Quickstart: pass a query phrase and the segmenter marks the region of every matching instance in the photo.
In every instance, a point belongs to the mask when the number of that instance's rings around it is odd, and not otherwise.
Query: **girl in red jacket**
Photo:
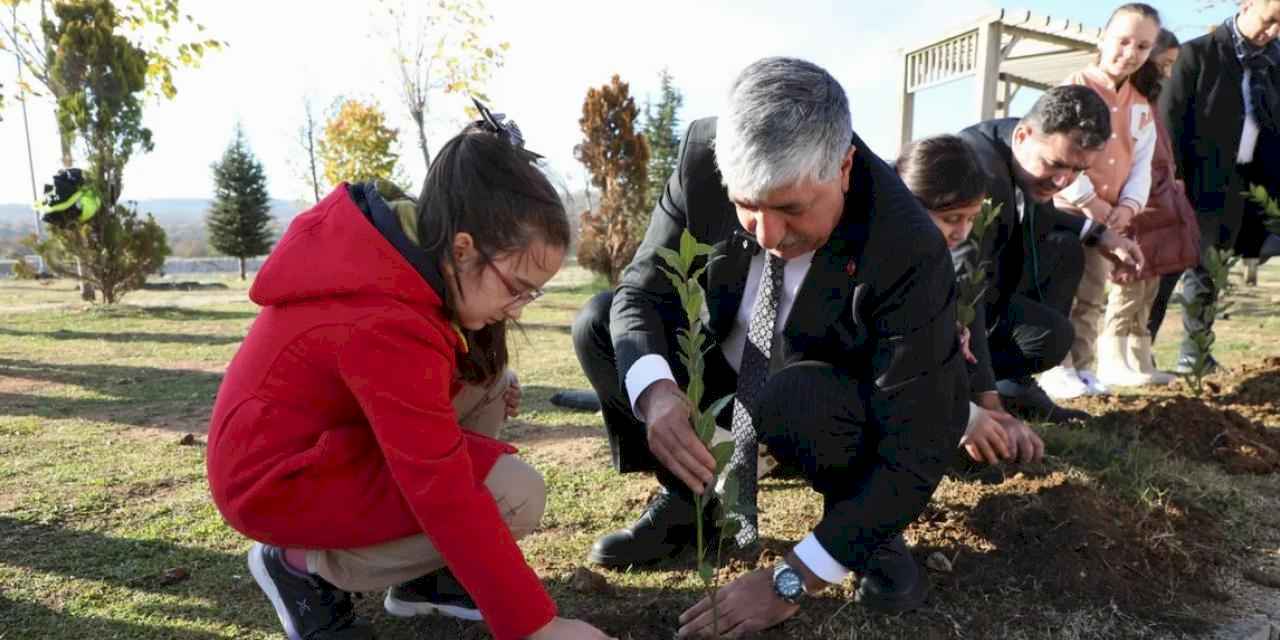
[[[484,118],[447,143],[433,162],[418,203],[386,200],[374,184],[343,184],[315,207],[296,218],[258,274],[249,295],[263,309],[227,370],[211,419],[207,470],[213,499],[229,524],[256,542],[249,554],[249,566],[291,640],[374,638],[367,623],[353,614],[349,592],[389,589],[385,606],[397,616],[431,612],[485,620],[496,639],[605,638],[587,623],[557,617],[556,608],[515,542],[538,525],[545,502],[544,480],[533,468],[513,457],[514,447],[460,428],[452,398],[464,384],[490,385],[506,366],[505,327],[561,267],[570,229],[558,196],[522,145],[519,129],[482,109]]]

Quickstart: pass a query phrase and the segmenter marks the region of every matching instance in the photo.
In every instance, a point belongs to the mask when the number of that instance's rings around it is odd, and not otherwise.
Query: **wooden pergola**
[[[973,122],[1007,116],[1010,103],[1022,87],[1045,90],[1058,84],[1070,74],[1084,67],[1091,61],[1102,30],[1068,20],[1058,20],[1024,11],[1001,10],[963,28],[949,31],[917,47],[902,50],[900,81],[900,141],[903,145],[912,140],[916,94],[924,90],[968,77],[976,78],[975,100],[972,104]]]

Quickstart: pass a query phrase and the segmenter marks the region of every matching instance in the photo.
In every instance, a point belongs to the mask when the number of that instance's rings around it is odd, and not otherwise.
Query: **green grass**
[[[273,614],[247,572],[243,556],[250,543],[225,525],[208,498],[203,446],[180,444],[183,434],[204,430],[222,372],[257,313],[239,280],[207,277],[228,288],[186,292],[150,291],[130,293],[119,308],[104,309],[79,302],[73,283],[0,281],[0,638],[259,639],[282,637]],[[599,415],[564,411],[547,402],[555,389],[587,387],[570,345],[569,327],[575,313],[600,286],[598,279],[572,267],[553,281],[545,298],[525,310],[514,362],[526,392],[522,418],[508,432],[549,481],[549,507],[541,529],[521,544],[567,615],[590,618],[622,638],[668,637],[681,610],[699,597],[699,582],[689,565],[607,573],[611,593],[579,593],[568,583],[596,536],[628,523],[641,510],[653,485],[650,479],[618,476],[611,470]],[[895,618],[872,617],[851,603],[848,583],[819,597],[775,637],[886,638],[976,637],[973,630],[1014,638],[1162,637],[1170,631],[1140,612],[1079,607],[1011,583],[1001,587],[1014,599],[1008,617],[992,623],[978,611],[994,597],[944,585],[924,613]],[[1238,524],[1238,544],[1254,543],[1276,524],[1267,496],[1280,494],[1275,480],[1229,478],[1212,468],[1174,460],[1142,445],[1125,448],[1117,435],[1094,428],[1047,430],[1052,457],[1047,470],[1070,474],[1155,513],[1174,504],[1196,504]],[[1261,289],[1248,290],[1235,318],[1221,324],[1220,357],[1229,366],[1275,353],[1280,326],[1271,310],[1280,294],[1280,269],[1267,268]],[[821,515],[820,499],[795,479],[770,479],[762,491],[762,527],[768,548],[778,551],[804,534]],[[380,595],[359,602],[361,612],[376,618],[381,638],[484,637],[477,627],[443,620],[399,621],[380,615]],[[972,506],[967,483],[948,481],[938,495],[938,508],[959,514]],[[1159,346],[1165,358],[1178,333],[1175,313]],[[172,582],[164,574],[180,567],[190,577]],[[952,550],[982,558],[988,551],[955,546]],[[1020,623],[1022,606],[1040,612]],[[1044,626],[1045,615],[1057,621],[1052,631]]]

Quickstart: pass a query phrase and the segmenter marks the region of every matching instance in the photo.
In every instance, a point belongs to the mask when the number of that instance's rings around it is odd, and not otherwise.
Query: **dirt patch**
[[[1280,471],[1280,431],[1273,431],[1257,424],[1232,409],[1215,406],[1198,399],[1183,397],[1173,397],[1151,403],[1131,414],[1135,425],[1145,439],[1158,443],[1162,447],[1192,460],[1218,463],[1230,474],[1244,473],[1265,474]]]
[[[607,441],[603,429],[597,428],[560,426],[550,427],[514,421],[509,423],[500,434],[501,438],[520,448],[522,452],[535,459],[542,459],[559,465],[570,466],[608,460]]]
[[[1112,430],[1121,435],[1151,443],[1186,459],[1218,465],[1231,474],[1270,474],[1280,472],[1280,429],[1267,425],[1280,425],[1280,358],[1271,357],[1258,364],[1247,364],[1234,371],[1216,374],[1205,384],[1210,393],[1201,398],[1192,396],[1181,381],[1165,388],[1143,389],[1143,395],[1117,395],[1073,400],[1069,405],[1089,412],[1099,418],[1095,426]]]
[[[951,573],[933,572],[934,588],[988,601],[1010,603],[1051,602],[1054,609],[1066,611],[1113,606],[1171,630],[1193,632],[1203,629],[1206,622],[1174,613],[1184,605],[1218,595],[1211,588],[1210,569],[1218,561],[1217,533],[1210,519],[1191,510],[1141,512],[1123,500],[1058,472],[1040,477],[1018,474],[1001,484],[948,483],[940,497],[908,531],[917,543],[915,554],[920,561],[937,552],[951,563]],[[1024,618],[1048,615],[1028,606],[1019,611],[984,608],[974,612],[971,627],[997,629],[1010,614]]]

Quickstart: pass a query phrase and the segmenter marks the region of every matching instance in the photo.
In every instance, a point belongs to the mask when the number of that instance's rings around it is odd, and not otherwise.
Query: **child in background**
[[[1094,224],[1103,224],[1118,232],[1126,232],[1136,214],[1145,208],[1152,185],[1151,166],[1157,137],[1154,110],[1136,81],[1150,56],[1161,27],[1159,12],[1151,6],[1135,2],[1117,8],[1106,25],[1095,62],[1062,83],[1088,86],[1098,93],[1111,108],[1113,135],[1102,153],[1097,155],[1091,167],[1054,198],[1057,208],[1087,216]],[[1062,364],[1042,374],[1040,384],[1051,396],[1061,399],[1108,392],[1107,384],[1138,385],[1161,382],[1156,377],[1126,368],[1122,357],[1126,336],[1107,333],[1099,339],[1097,327],[1106,302],[1106,281],[1111,277],[1112,265],[1097,250],[1087,249],[1084,273],[1070,315],[1076,335],[1072,350]],[[1094,373],[1095,361],[1100,365],[1099,374]]]
[[[607,636],[586,623],[557,617],[555,606],[515,542],[538,525],[545,503],[545,485],[539,472],[513,456],[514,447],[462,428],[453,400],[465,384],[493,390],[507,370],[506,328],[560,268],[569,240],[569,224],[558,196],[522,145],[518,129],[482,109],[484,118],[445,144],[432,165],[417,206],[384,198],[375,184],[344,184],[292,224],[258,274],[249,296],[263,308],[225,375],[211,419],[207,465],[212,498],[230,525],[256,542],[248,554],[251,573],[272,604],[290,640],[373,639],[369,624],[354,614],[349,592],[389,589],[385,606],[397,616],[432,611],[485,621],[496,639],[601,639]],[[484,405],[505,413],[510,395],[495,392]]]
[[[1153,336],[1150,320],[1157,303],[1162,317],[1177,279],[1186,269],[1196,266],[1199,260],[1199,227],[1195,211],[1185,194],[1185,188],[1177,178],[1171,140],[1162,120],[1157,118],[1157,144],[1152,163],[1152,187],[1146,209],[1134,218],[1128,234],[1139,244],[1145,258],[1142,268],[1135,274],[1124,272],[1113,278],[1104,319],[1104,335],[1118,336],[1122,344],[1121,357],[1114,364],[1151,377],[1154,383],[1163,384],[1172,381],[1172,376],[1157,370],[1152,351]],[[1157,101],[1163,80],[1168,78],[1179,51],[1179,42],[1172,32],[1162,29],[1149,61],[1135,76],[1134,83],[1153,105]],[[1128,374],[1122,370],[1106,375],[1114,379]]]

